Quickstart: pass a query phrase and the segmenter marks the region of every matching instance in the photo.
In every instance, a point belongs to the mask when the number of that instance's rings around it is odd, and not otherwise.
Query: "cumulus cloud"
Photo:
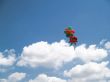
[[[108,42],[110,41],[106,42],[104,46],[105,46],[106,49],[110,49],[110,42]]]
[[[15,56],[15,52],[13,49],[9,50],[5,50],[4,52],[0,52],[0,71],[4,71],[5,69],[6,68],[11,66],[14,65],[15,61],[17,61],[17,63],[16,64],[17,66],[21,66],[32,67],[32,68],[41,66],[42,67],[58,69],[64,65],[66,63],[71,62],[75,59],[79,59],[83,61],[83,64],[81,65],[78,64],[69,70],[65,70],[64,73],[65,77],[70,78],[68,79],[62,79],[59,77],[53,76],[49,76],[45,74],[40,74],[34,79],[30,79],[29,82],[109,82],[110,80],[110,69],[106,66],[110,63],[107,61],[108,62],[103,62],[103,59],[107,57],[109,53],[108,52],[109,48],[110,49],[109,43],[110,45],[110,42],[101,41],[103,42],[99,44],[102,45],[104,45],[104,47],[99,47],[96,45],[90,45],[88,46],[85,44],[80,45],[75,48],[73,47],[75,46],[69,46],[69,44],[63,40],[59,41],[61,42],[54,42],[50,44],[48,42],[44,42],[44,41],[34,43],[28,46],[26,46],[24,47],[22,52],[21,55],[18,60],[17,59]],[[16,72],[11,74],[6,78],[8,79],[2,78],[4,79],[0,79],[0,82],[18,82],[22,81],[22,79],[26,77],[26,73],[22,73]],[[98,63],[98,62],[102,62],[103,63]]]
[[[12,73],[12,74],[8,76],[8,79],[0,79],[0,82],[18,82],[25,78],[26,77],[26,73],[14,72],[16,73]]]
[[[16,59],[15,55],[16,57],[16,55],[14,50],[12,49],[8,50],[3,51],[5,52],[0,52],[0,71],[5,71],[7,67],[11,66],[15,63]]]
[[[6,58],[2,52],[0,52],[0,65],[4,65],[8,66],[13,65],[16,59],[15,58],[15,53],[13,49],[9,50],[4,51],[8,53],[8,56]]]
[[[26,73],[22,73],[16,72],[12,74],[8,77],[8,80],[11,82],[16,82],[21,80],[26,77]]]
[[[63,40],[59,41],[61,42],[55,42],[51,44],[48,43],[43,41],[35,43],[31,44],[33,45],[26,46],[24,47],[22,52],[21,57],[17,64],[19,66],[26,66],[35,67],[42,66],[50,68],[58,68],[62,66],[63,64],[71,61],[75,59],[75,58],[79,58],[83,61],[85,62],[96,61],[100,61],[108,55],[106,50],[101,48],[99,48],[95,45],[91,45],[88,47],[87,48],[85,44],[77,46],[74,50],[74,47],[72,46],[68,46],[70,45]]]
[[[33,80],[29,80],[29,82],[67,82],[67,81],[57,77],[50,77],[45,74],[41,74],[39,75],[34,79]]]
[[[46,42],[42,42],[44,41],[40,42],[34,43],[31,45],[24,47],[23,50],[21,57],[21,58],[17,64],[19,66],[28,66],[28,65],[32,67],[42,66],[46,67],[57,68],[62,66],[64,62],[65,63],[71,61],[76,57],[74,49],[75,48],[71,46],[71,48],[68,43],[67,43],[63,40],[59,41],[61,42],[55,42],[51,44],[50,44]]]
[[[100,45],[103,46],[107,40],[108,39],[104,39],[100,41]]]
[[[108,56],[107,52],[108,51],[102,48],[99,48],[95,45],[89,45],[89,47],[86,47],[86,44],[82,44],[84,45],[81,45],[77,47],[76,46],[75,53],[78,57],[79,58],[83,60],[85,62],[96,61],[100,61],[104,58]]]
[[[84,82],[104,82],[102,81],[106,82],[107,81],[105,80],[110,78],[110,69],[106,66],[110,63],[108,62],[109,61],[100,63],[90,62],[83,65],[77,65],[71,69],[67,71],[68,70],[64,71],[64,75],[67,77],[68,77],[72,78],[68,81],[70,82],[81,82],[79,81]]]

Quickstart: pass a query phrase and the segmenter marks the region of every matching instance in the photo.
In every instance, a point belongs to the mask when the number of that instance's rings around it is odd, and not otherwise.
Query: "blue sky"
[[[71,25],[72,25],[77,32],[76,33],[76,34],[79,38],[79,43],[87,42],[88,43],[96,43],[103,39],[104,38],[110,39],[109,37],[110,15],[110,2],[107,0],[83,0],[85,1],[79,0],[70,0],[66,1],[66,0],[61,1],[55,0],[56,1],[49,0],[45,1],[41,0],[32,0],[34,1],[26,0],[21,0],[23,1],[18,0],[14,1],[14,0],[9,1],[7,0],[1,0],[1,4],[0,11],[1,11],[0,16],[0,36],[2,39],[0,40],[1,50],[3,50],[7,48],[13,48],[18,50],[22,48],[23,46],[31,43],[34,42],[42,40],[51,42],[62,39],[66,36],[63,35],[63,29],[68,26]]]
[[[58,71],[63,72],[61,69],[66,70],[65,69],[67,68],[72,68],[73,65],[71,60],[67,65],[67,63],[58,70],[53,70],[54,66],[49,68],[50,69],[43,67],[44,64],[39,67],[40,66],[33,68],[31,64],[30,67],[24,67],[20,64],[16,67],[16,63],[23,59],[19,56],[24,53],[25,55],[25,51],[24,47],[25,47],[29,48],[30,53],[31,51],[32,50],[27,46],[32,46],[33,52],[34,48],[35,47],[31,44],[43,43],[40,41],[49,42],[47,43],[51,45],[51,43],[56,42],[60,43],[62,42],[58,42],[63,39],[67,40],[64,34],[64,29],[68,26],[73,26],[73,27],[76,31],[75,35],[78,37],[78,42],[77,46],[79,47],[83,44],[89,45],[93,45],[94,44],[99,45],[100,42],[105,39],[107,40],[106,43],[102,46],[106,46],[107,50],[106,51],[108,52],[108,46],[105,45],[108,40],[109,43],[110,39],[110,1],[108,0],[9,0],[0,0],[0,47],[0,51],[4,57],[4,55],[10,55],[10,53],[8,52],[14,53],[13,50],[11,52],[10,49],[14,49],[16,57],[15,61],[17,62],[7,68],[11,68],[5,72],[1,72],[0,78],[6,78],[14,72],[24,72],[31,75],[30,79],[28,77],[23,80],[26,80],[33,79],[39,74],[43,73],[51,76],[52,75],[59,76],[63,78],[65,77],[56,74],[55,72],[60,72]],[[77,60],[79,61],[73,60],[78,63],[78,64],[83,62],[79,60]],[[105,49],[104,47],[101,49]],[[84,60],[86,59],[80,58]],[[28,65],[29,61],[27,61]],[[57,68],[57,64],[55,64],[56,66]],[[32,72],[30,71],[28,70],[32,70]],[[83,48],[87,49],[86,47]],[[4,51],[7,50],[8,48],[8,51]],[[53,71],[54,71],[54,72],[50,72]]]

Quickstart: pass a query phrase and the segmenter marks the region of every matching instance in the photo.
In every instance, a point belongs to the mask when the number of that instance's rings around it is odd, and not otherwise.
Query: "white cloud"
[[[75,50],[73,46],[68,46],[70,45],[63,40],[59,41],[61,42],[55,42],[51,44],[48,43],[43,41],[35,43],[31,44],[33,45],[26,46],[24,47],[22,52],[21,57],[17,64],[19,66],[28,66],[35,67],[42,66],[50,68],[57,68],[61,67],[64,63],[69,62],[76,58],[80,58],[82,60],[86,62],[95,61],[100,61],[108,55],[106,50],[104,49],[102,49],[95,46],[97,45],[91,45],[88,47],[85,46],[87,45],[81,45],[76,47],[76,48]]]
[[[100,41],[100,45],[103,46],[107,40],[108,39],[104,39]]]
[[[16,72],[12,74],[8,77],[9,82],[16,82],[21,80],[25,78],[26,77],[26,73],[22,73]]]
[[[0,72],[6,71],[7,67],[11,66],[15,63],[16,59],[15,55],[16,57],[15,52],[13,49],[9,49],[11,50],[5,50],[4,52],[0,52]]]
[[[4,51],[8,53],[8,56],[6,58],[2,52],[0,52],[0,65],[4,65],[8,66],[13,65],[16,59],[15,58],[15,54],[13,50],[11,50],[13,49],[9,50]]]
[[[108,42],[110,41],[106,42],[104,46],[105,46],[106,49],[110,49],[110,42]]]
[[[22,80],[26,77],[26,73],[14,72],[16,73],[12,73],[12,74],[8,76],[8,79],[0,79],[0,82],[18,82]]]
[[[107,50],[103,49],[104,48],[99,48],[95,45],[91,45],[88,47],[87,48],[85,44],[84,44],[82,45],[81,45],[77,47],[76,46],[75,53],[80,59],[81,59],[86,62],[93,61],[100,61],[104,58],[107,57],[108,53],[107,55]]]
[[[37,75],[39,76],[37,77],[33,80],[29,80],[29,82],[66,82],[68,81],[55,77],[50,77],[45,74],[39,74],[41,75]]]
[[[82,65],[77,65],[68,71],[66,71],[68,70],[64,71],[64,75],[67,77],[68,77],[72,78],[67,82],[81,82],[79,81],[84,82],[100,82],[105,81],[105,82],[107,81],[105,80],[110,78],[110,69],[108,68],[107,67],[107,66],[109,62],[96,63],[94,62],[89,62],[89,63]]]
[[[109,42],[106,43],[102,42],[102,45],[104,45],[104,48],[100,48],[95,45],[92,45],[86,46],[86,44],[84,44],[77,46],[76,46],[75,50],[73,46],[68,46],[70,45],[63,40],[59,41],[61,42],[55,42],[51,44],[48,43],[43,41],[34,43],[32,45],[26,46],[24,47],[20,57],[18,61],[17,62],[17,66],[25,66],[36,67],[40,66],[49,68],[53,68],[58,69],[63,66],[64,63],[70,62],[76,58],[78,58],[82,60],[82,61],[86,63],[82,65],[77,65],[71,69],[67,71],[67,69],[64,73],[65,76],[69,78],[68,80],[62,79],[59,77],[53,76],[49,76],[45,74],[41,74],[39,75],[34,79],[29,80],[29,82],[107,82],[107,78],[108,80],[110,77],[110,70],[107,66],[109,62],[103,62],[103,59],[108,56]],[[13,50],[7,50],[4,52],[0,52],[0,71],[4,71],[6,67],[6,69],[11,66],[14,65],[15,61],[17,60],[15,56],[15,51]],[[10,75],[5,79],[0,79],[0,82],[19,82],[23,80],[26,76],[26,73],[22,73],[16,72]],[[96,63],[97,61],[103,63]]]
[[[32,67],[42,66],[46,67],[57,68],[63,65],[63,63],[65,63],[71,61],[76,57],[74,49],[75,48],[71,46],[71,48],[68,43],[67,43],[63,40],[59,41],[61,42],[57,42],[50,44],[46,43],[48,42],[45,42],[41,41],[43,42],[38,42],[23,48],[23,50],[22,55],[20,61],[16,64],[19,66],[28,66],[28,65]]]

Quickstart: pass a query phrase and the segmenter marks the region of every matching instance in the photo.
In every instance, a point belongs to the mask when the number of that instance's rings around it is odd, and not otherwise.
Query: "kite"
[[[77,41],[77,37],[74,35],[75,31],[74,28],[73,30],[71,26],[70,26],[64,30],[64,32],[67,38],[69,38],[69,41],[70,45],[74,45],[72,44],[76,45]]]

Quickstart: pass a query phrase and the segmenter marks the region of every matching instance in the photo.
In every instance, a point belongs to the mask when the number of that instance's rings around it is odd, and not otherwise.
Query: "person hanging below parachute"
[[[76,45],[77,41],[77,37],[74,35],[75,31],[74,28],[73,30],[71,26],[70,26],[64,30],[64,32],[67,38],[69,38],[69,41],[70,45],[74,45],[72,44]]]

